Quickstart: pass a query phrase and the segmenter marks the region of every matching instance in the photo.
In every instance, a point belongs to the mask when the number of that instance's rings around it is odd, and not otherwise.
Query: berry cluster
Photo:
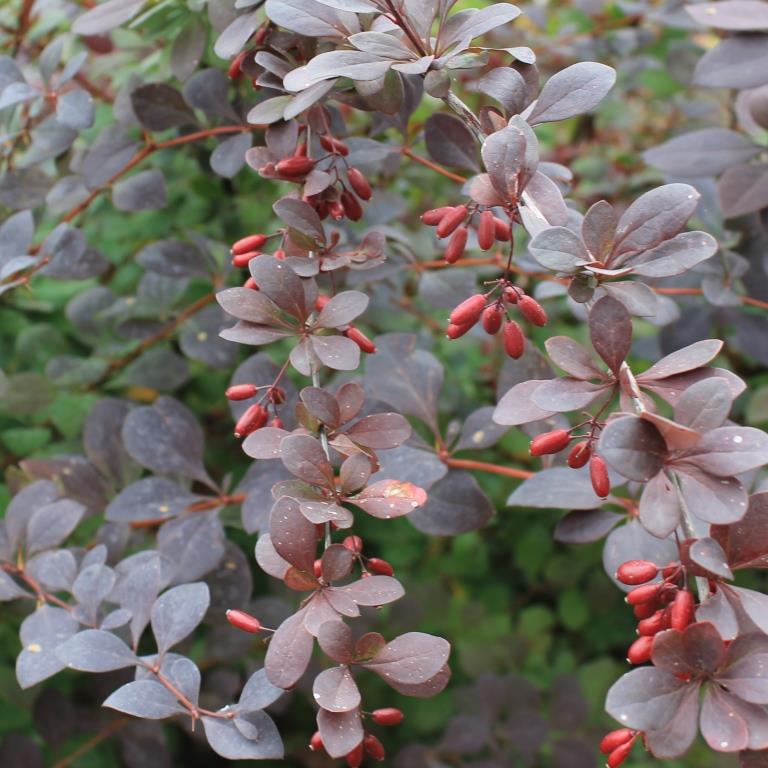
[[[574,469],[580,469],[588,463],[591,482],[595,494],[602,498],[606,498],[610,492],[610,480],[607,465],[603,458],[593,451],[592,444],[595,439],[593,423],[593,429],[586,439],[574,444],[569,452],[567,459],[568,466]],[[567,447],[577,436],[572,434],[579,426],[568,429],[557,429],[538,435],[531,441],[529,450],[532,457],[559,453]]]
[[[608,733],[602,740],[600,746],[600,751],[607,756],[607,762],[606,764],[608,768],[617,768],[623,764],[631,752],[639,733],[628,728],[621,728]]]
[[[495,216],[492,211],[487,209],[480,212],[477,206],[460,205],[456,206],[447,206],[429,210],[420,217],[424,225],[436,227],[437,238],[450,237],[443,258],[451,265],[462,257],[467,243],[469,232],[468,224],[476,227],[478,246],[483,250],[488,250],[497,242],[510,242],[512,234],[509,223]]]
[[[469,332],[480,321],[484,329],[490,335],[496,335],[501,329],[504,351],[514,359],[520,358],[525,350],[525,337],[519,324],[509,317],[509,307],[515,304],[523,316],[535,325],[541,327],[547,323],[547,316],[543,307],[521,289],[502,279],[497,282],[495,287],[487,294],[475,294],[456,306],[450,315],[446,334],[449,339],[457,339]],[[500,289],[499,296],[493,297],[496,290]]]
[[[234,433],[235,437],[242,438],[268,425],[275,428],[283,428],[283,423],[277,413],[277,406],[285,402],[286,396],[284,390],[274,385],[259,386],[250,383],[230,386],[225,393],[226,397],[232,401],[243,401],[252,399],[262,392],[258,402],[249,406],[235,424]],[[269,418],[269,407],[274,411],[273,419]]]
[[[377,762],[382,762],[387,756],[382,742],[372,733],[366,733],[361,743],[354,749],[346,755],[346,761],[348,768],[359,768],[362,764],[365,756]],[[397,726],[404,720],[404,715],[399,709],[391,707],[374,710],[370,713],[366,713],[373,723],[383,726]],[[309,744],[310,751],[318,751],[324,749],[320,732],[315,732],[311,738]]]
[[[687,587],[685,569],[678,563],[673,563],[661,569],[651,561],[631,560],[621,564],[616,574],[616,579],[626,585],[636,587],[627,594],[626,600],[633,608],[635,616],[638,620],[637,633],[639,637],[629,648],[627,658],[631,664],[642,664],[651,660],[654,636],[666,629],[683,630],[694,621],[695,609],[695,599],[692,593]],[[663,578],[659,581],[654,581],[660,573]]]

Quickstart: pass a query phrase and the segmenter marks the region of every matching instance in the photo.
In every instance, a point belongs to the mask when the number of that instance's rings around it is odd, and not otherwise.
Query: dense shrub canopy
[[[239,759],[298,766],[385,764],[406,768],[634,765],[768,767],[768,601],[760,571],[768,562],[768,376],[768,1],[608,5],[590,0],[529,5],[443,0],[15,0],[0,7],[0,444],[2,448],[0,765],[13,767],[213,765]]]

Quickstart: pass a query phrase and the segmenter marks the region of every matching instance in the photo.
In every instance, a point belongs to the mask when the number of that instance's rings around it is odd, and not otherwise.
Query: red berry
[[[494,220],[495,240],[502,242],[506,242],[510,240],[511,236],[511,229],[509,223],[494,216]]]
[[[675,596],[670,609],[670,627],[677,630],[683,630],[694,620],[695,608],[695,601],[692,593],[687,590],[679,590]]]
[[[616,573],[617,580],[626,585],[635,585],[644,584],[652,580],[657,576],[659,569],[657,565],[649,561],[641,560],[631,560],[623,563],[618,569]]]
[[[504,318],[505,312],[504,308],[498,304],[494,304],[494,305],[487,307],[482,314],[482,324],[484,329],[488,334],[493,335],[497,333],[500,329]]]
[[[635,741],[633,740],[619,747],[618,747],[609,754],[607,764],[608,768],[619,768],[625,761],[631,752]]]
[[[364,754],[363,749],[363,743],[361,742],[357,747],[347,754],[346,758],[347,766],[350,768],[359,768],[362,763]]]
[[[475,294],[462,302],[454,308],[449,317],[450,324],[458,325],[475,324],[480,318],[486,305],[486,297],[481,294]]]
[[[387,708],[381,708],[373,711],[371,714],[372,719],[376,724],[384,726],[395,726],[400,724],[404,719],[404,715],[401,710],[391,707]]]
[[[604,460],[598,455],[592,455],[589,468],[591,482],[594,491],[597,496],[604,498],[608,496],[610,492],[610,481],[607,466]]]
[[[344,331],[344,335],[355,343],[364,353],[372,354],[376,352],[376,347],[373,341],[369,339],[366,335],[354,326],[350,326],[347,330]]]
[[[557,429],[537,436],[531,441],[529,451],[531,456],[538,456],[557,453],[564,449],[569,443],[571,438],[568,430],[564,429]]]
[[[521,357],[525,350],[525,337],[518,323],[511,320],[505,324],[503,332],[503,344],[506,354],[513,359],[517,359]]]
[[[347,190],[344,190],[341,195],[341,202],[346,216],[352,221],[359,221],[363,215],[363,210],[359,201],[352,193]]]
[[[447,264],[452,264],[458,261],[463,255],[466,245],[468,237],[468,230],[466,226],[460,226],[451,236],[443,256]]]
[[[428,226],[437,226],[448,212],[453,210],[453,207],[449,206],[445,206],[428,210],[421,215],[421,222]]]
[[[247,268],[249,264],[250,260],[261,254],[257,251],[250,251],[243,254],[238,254],[234,255],[231,261],[234,268]]]
[[[649,636],[640,636],[629,648],[627,654],[627,659],[631,664],[636,665],[643,664],[651,660],[653,641],[653,637]]]
[[[360,554],[363,549],[363,541],[361,537],[356,535],[349,535],[342,541],[342,545],[350,551],[356,554]]]
[[[347,156],[349,153],[349,148],[344,142],[327,135],[321,135],[320,140],[321,146],[328,151]]]
[[[436,234],[440,238],[446,237],[455,231],[461,225],[465,218],[467,213],[467,209],[465,205],[460,205],[451,209],[444,214],[437,226]]]
[[[340,200],[333,200],[328,203],[328,213],[334,220],[339,221],[344,218],[345,214],[344,206]]]
[[[284,422],[279,417],[275,417],[269,422],[269,426],[273,428],[280,429],[284,429]]]
[[[313,564],[313,572],[315,577],[319,579],[322,574],[322,565],[320,559],[316,559]]]
[[[234,401],[240,401],[249,399],[255,396],[259,389],[253,384],[241,384],[229,387],[225,392],[227,399]]]
[[[496,239],[495,232],[494,217],[491,211],[487,210],[481,214],[477,230],[478,242],[479,247],[483,250],[489,250],[493,245]]]
[[[366,201],[370,200],[372,193],[371,187],[366,177],[356,168],[352,167],[347,170],[347,177],[351,187],[354,191],[361,199]]]
[[[574,469],[578,469],[586,465],[590,458],[591,452],[591,448],[590,441],[583,441],[575,444],[571,449],[567,458],[567,462],[568,466]]]
[[[629,592],[626,597],[626,603],[634,606],[651,602],[656,600],[659,596],[662,584],[650,584],[637,587]]]
[[[604,754],[608,754],[633,739],[635,734],[630,728],[621,728],[608,733],[601,741],[599,749]]]
[[[246,632],[253,633],[259,632],[262,627],[261,623],[258,619],[243,611],[234,609],[226,610],[226,617],[231,625]]]
[[[383,745],[379,739],[373,734],[367,734],[364,738],[363,742],[365,753],[372,759],[376,761],[382,761],[386,758],[386,753]]]
[[[267,242],[267,237],[262,234],[255,234],[243,238],[235,242],[231,247],[231,253],[234,255],[238,255],[243,254],[260,249]]]
[[[658,600],[653,600],[649,602],[638,604],[633,607],[633,613],[636,618],[642,620],[649,618],[654,614],[658,606]]]
[[[393,576],[394,571],[390,563],[380,558],[369,558],[367,565],[369,570],[376,574],[380,575]]]
[[[305,176],[315,167],[315,161],[310,158],[299,156],[293,156],[279,161],[276,166],[277,172],[283,176],[293,178],[297,178]]]
[[[520,295],[518,290],[513,286],[506,286],[503,291],[503,299],[508,303],[513,304],[517,304]]]
[[[268,418],[268,414],[265,408],[259,404],[254,404],[249,407],[238,420],[235,426],[234,433],[236,438],[242,438],[261,428],[266,425]]]
[[[309,747],[311,751],[318,751],[323,749],[324,747],[320,733],[317,730],[312,736],[309,743]]]
[[[301,141],[297,146],[294,154],[298,156],[302,156],[306,157],[308,152],[308,147],[306,141]]]
[[[242,64],[249,52],[248,50],[243,50],[232,60],[228,68],[228,77],[232,80],[237,80],[242,74]]]
[[[547,315],[543,307],[534,299],[526,294],[518,297],[518,306],[523,315],[531,322],[535,325],[541,327],[545,326],[547,322]]]
[[[250,277],[244,282],[243,287],[253,290],[259,290],[258,285],[253,277]]]
[[[285,251],[282,249],[278,249],[274,251],[273,256],[275,258],[278,260],[283,260],[285,257]]]
[[[637,628],[639,636],[654,636],[659,632],[667,628],[669,623],[669,615],[668,610],[657,610],[653,615],[640,621]]]
[[[315,306],[316,310],[321,311],[329,302],[331,297],[327,296],[323,294],[319,294],[316,299]]]
[[[472,323],[461,325],[450,323],[446,330],[446,337],[453,340],[459,338],[467,333],[474,327],[474,323]]]

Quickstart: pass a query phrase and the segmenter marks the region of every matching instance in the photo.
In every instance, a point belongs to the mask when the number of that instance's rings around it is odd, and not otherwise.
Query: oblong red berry
[[[309,743],[309,747],[311,751],[318,751],[323,749],[324,747],[320,733],[317,730],[312,736]]]
[[[444,214],[437,226],[436,233],[439,238],[445,237],[451,234],[461,225],[465,218],[467,213],[467,209],[465,205],[460,205],[451,209]]]
[[[259,290],[258,285],[253,277],[248,277],[244,283],[243,287],[253,290]]]
[[[373,341],[367,337],[364,333],[354,326],[351,326],[344,331],[344,335],[351,340],[364,352],[368,354],[372,354],[376,352],[376,347]]]
[[[636,665],[643,664],[650,661],[652,653],[653,637],[649,636],[641,636],[629,647],[627,654],[627,659],[631,664]]]
[[[376,724],[384,726],[395,726],[400,724],[404,719],[404,715],[402,711],[393,707],[375,709],[371,714],[372,719]]]
[[[363,215],[363,209],[358,199],[349,190],[344,190],[341,195],[341,202],[345,215],[352,221],[359,221]]]
[[[453,210],[453,206],[444,206],[433,209],[431,209],[423,213],[420,218],[423,223],[428,226],[435,226],[439,224],[447,213]]]
[[[633,585],[645,584],[653,579],[657,576],[659,569],[655,563],[644,560],[630,560],[621,564],[616,573],[617,580],[626,585]]]
[[[634,744],[634,740],[632,740],[627,743],[619,747],[618,747],[609,754],[607,764],[608,768],[619,768],[625,761],[631,752]]]
[[[545,309],[534,299],[526,294],[518,297],[517,303],[520,310],[525,317],[536,326],[542,327],[546,325],[548,319]]]
[[[227,399],[234,401],[240,401],[249,399],[255,396],[258,391],[258,387],[254,384],[242,384],[229,387],[225,392]]]
[[[627,603],[634,606],[651,602],[656,600],[659,596],[662,586],[661,584],[649,584],[634,588],[627,594],[626,599]]]
[[[249,407],[238,420],[235,426],[234,431],[235,437],[240,438],[244,437],[261,428],[266,425],[268,418],[268,413],[264,407],[259,404],[254,404]]]
[[[349,148],[343,141],[327,135],[321,135],[320,140],[321,146],[328,151],[337,153],[346,156],[349,154]]]
[[[482,294],[475,294],[462,302],[453,309],[449,317],[449,321],[453,324],[458,325],[474,324],[480,319],[486,304],[486,297]]]
[[[383,559],[379,558],[370,558],[367,563],[369,570],[379,575],[393,576],[394,571],[390,563]]]
[[[601,741],[599,749],[604,754],[608,754],[620,746],[625,744],[634,738],[634,731],[628,728],[621,728],[610,732]]]
[[[315,166],[315,161],[310,158],[299,156],[293,156],[279,161],[276,166],[276,169],[279,174],[289,177],[302,177],[308,174]]]
[[[494,217],[491,211],[485,210],[480,216],[477,232],[478,244],[481,249],[485,251],[490,249],[494,245],[496,238],[495,232]]]
[[[316,559],[313,564],[313,572],[315,577],[319,579],[322,574],[322,564],[320,559]]]
[[[568,430],[564,429],[556,429],[537,436],[531,441],[529,451],[531,456],[538,456],[557,453],[565,448],[569,443],[571,438]]]
[[[596,495],[602,498],[608,497],[610,490],[610,481],[607,466],[604,460],[598,455],[593,454],[591,458],[589,467],[590,477],[593,489]]]
[[[669,614],[667,609],[659,610],[649,617],[639,621],[637,631],[640,636],[653,636],[657,634],[668,627],[669,623]]]
[[[363,541],[361,537],[356,535],[350,535],[345,538],[342,542],[343,546],[350,551],[356,554],[360,554],[363,549]]]
[[[242,51],[230,62],[227,74],[230,80],[238,80],[242,74],[242,65],[249,52],[247,49]]]
[[[483,312],[481,319],[484,330],[491,335],[496,334],[500,329],[504,319],[505,311],[503,307],[498,304],[495,304],[486,308]]]
[[[447,264],[451,264],[455,263],[463,256],[468,237],[468,228],[465,226],[460,226],[452,234],[444,253],[444,258]]]
[[[232,266],[236,268],[247,268],[249,264],[250,260],[260,255],[260,251],[249,251],[249,252],[234,255],[231,260]]]
[[[447,338],[452,340],[460,338],[471,330],[476,324],[472,323],[461,325],[451,323],[447,326],[446,333]]]
[[[282,419],[278,417],[274,417],[269,423],[269,426],[276,429],[283,429],[285,425]]]
[[[503,291],[502,295],[504,300],[508,303],[513,304],[517,304],[520,294],[518,290],[513,286],[506,286]]]
[[[511,228],[509,223],[499,218],[494,217],[494,222],[495,240],[502,242],[506,242],[510,240],[511,236]]]
[[[636,619],[643,620],[649,618],[655,613],[658,605],[658,600],[653,600],[646,603],[642,603],[634,606],[632,611]]]
[[[363,742],[365,753],[367,756],[376,761],[382,761],[385,759],[386,755],[385,749],[381,741],[374,734],[367,734],[364,738]]]
[[[361,199],[366,201],[370,200],[372,193],[371,186],[366,178],[358,168],[350,167],[347,171],[347,177],[351,187],[354,191]]]
[[[252,633],[256,633],[260,631],[262,627],[261,622],[255,617],[243,611],[235,609],[226,610],[226,617],[230,624],[235,627],[246,632]]]
[[[267,237],[262,234],[254,234],[249,236],[242,238],[234,243],[231,247],[231,255],[237,255],[244,254],[252,251],[256,251],[262,247],[267,241]]]
[[[681,630],[685,629],[693,621],[695,612],[695,601],[692,593],[687,590],[680,590],[677,593],[670,607],[670,625],[672,629]]]
[[[340,200],[333,200],[328,203],[328,213],[334,220],[339,221],[344,218],[345,214],[344,207]]]
[[[578,469],[586,465],[590,458],[591,454],[591,446],[590,441],[586,440],[575,444],[571,449],[567,458],[567,462],[568,466],[574,469]]]
[[[364,755],[363,746],[362,742],[345,756],[348,768],[359,768],[362,763]]]
[[[523,354],[525,350],[525,337],[518,323],[510,319],[505,325],[503,332],[503,346],[506,354],[513,359],[519,359]]]

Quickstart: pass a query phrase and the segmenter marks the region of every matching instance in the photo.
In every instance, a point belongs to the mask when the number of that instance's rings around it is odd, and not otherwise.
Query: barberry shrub
[[[3,128],[0,245],[0,429],[9,502],[0,526],[0,598],[8,605],[3,646],[13,650],[18,687],[37,690],[31,718],[0,720],[2,765],[79,765],[117,738],[126,766],[185,763],[156,721],[171,720],[225,759],[412,766],[597,765],[600,752],[611,768],[648,756],[672,760],[694,750],[689,765],[721,765],[715,753],[737,753],[744,768],[768,766],[768,598],[750,571],[768,565],[768,434],[739,421],[768,422],[765,386],[745,401],[746,377],[760,387],[759,364],[768,364],[768,164],[768,2],[756,0],[614,8],[588,2],[542,10],[498,3],[439,0],[294,0],[182,2],[21,0],[1,8],[0,119]],[[112,715],[94,713],[70,670],[102,674],[89,689]],[[592,579],[591,557],[570,546],[603,540],[605,575]],[[586,689],[607,690],[607,718],[584,712]],[[554,525],[536,519],[543,509],[567,511]],[[442,723],[449,687],[459,712]],[[629,672],[607,658],[622,645]],[[509,490],[507,505],[494,518],[495,496]],[[611,599],[608,582],[626,594],[626,607]]]

